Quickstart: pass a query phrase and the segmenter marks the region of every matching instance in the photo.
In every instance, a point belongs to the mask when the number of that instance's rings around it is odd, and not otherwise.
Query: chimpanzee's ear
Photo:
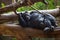
[[[21,13],[20,13],[21,15],[23,14]]]
[[[35,11],[31,11],[30,14],[35,13]]]
[[[30,12],[31,15],[33,12]]]
[[[31,11],[30,14],[37,13],[39,12],[35,10],[33,11]]]
[[[28,13],[28,11],[25,11],[25,13]]]

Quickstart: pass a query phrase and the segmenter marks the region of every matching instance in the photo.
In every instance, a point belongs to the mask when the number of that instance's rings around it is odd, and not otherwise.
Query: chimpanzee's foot
[[[56,27],[57,27],[58,24],[57,24],[55,25],[53,26]]]
[[[50,29],[51,28],[48,27],[44,28],[44,32],[46,32],[46,33],[50,31]]]
[[[44,30],[45,34],[46,33],[54,31],[54,28],[52,28],[46,27]]]

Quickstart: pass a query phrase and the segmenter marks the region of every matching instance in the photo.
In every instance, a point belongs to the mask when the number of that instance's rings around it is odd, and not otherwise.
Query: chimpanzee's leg
[[[51,21],[50,19],[52,26],[57,27],[56,21],[54,20]]]
[[[21,14],[18,14],[18,18],[19,24],[20,25],[23,27],[26,27],[27,25]]]
[[[45,32],[49,32],[54,30],[54,26],[52,26],[50,20],[46,19],[44,19],[44,23],[46,26],[44,29]]]
[[[51,22],[52,26],[57,27],[56,22],[57,21],[53,18],[49,18]]]
[[[52,25],[52,26],[57,27],[56,23],[56,19],[51,15],[49,13],[49,17],[48,15],[47,17],[50,21]]]

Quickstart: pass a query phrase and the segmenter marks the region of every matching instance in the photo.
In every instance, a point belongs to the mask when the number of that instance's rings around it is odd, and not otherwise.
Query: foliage
[[[0,7],[4,8],[5,6],[3,2],[2,4],[1,2]]]
[[[48,9],[46,8],[51,9],[57,8],[56,7],[56,6],[54,2],[54,0],[47,0],[48,4],[49,2],[48,6],[41,2],[38,2],[31,6],[39,10]],[[28,7],[24,6],[26,7],[21,7],[16,10],[21,12],[22,11],[35,10],[33,9],[32,8],[27,6]],[[60,1],[58,0],[58,3],[56,4],[60,5]]]

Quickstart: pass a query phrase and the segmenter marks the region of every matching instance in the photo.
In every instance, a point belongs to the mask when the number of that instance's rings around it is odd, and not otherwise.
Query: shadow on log
[[[54,39],[60,38],[60,27],[58,27],[54,29],[55,31],[47,34],[45,33],[41,30],[34,29],[30,28],[22,28],[21,26],[12,24],[0,24],[0,34],[4,35],[8,35],[15,36],[17,40],[32,40],[30,39],[34,37],[45,38],[49,38],[47,37],[52,38],[56,38]]]

